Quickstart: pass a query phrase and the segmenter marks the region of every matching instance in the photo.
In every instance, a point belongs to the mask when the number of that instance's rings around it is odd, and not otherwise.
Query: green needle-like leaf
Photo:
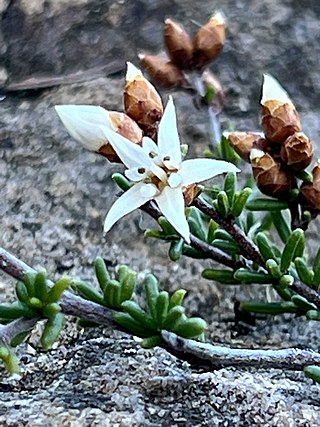
[[[299,252],[298,256],[300,256],[301,252],[300,247],[301,249],[301,240],[305,241],[304,240],[304,233],[302,229],[295,229],[291,234],[285,246],[281,257],[280,266],[281,271],[285,272],[289,267],[291,263],[295,258],[296,257],[297,250],[298,248]]]

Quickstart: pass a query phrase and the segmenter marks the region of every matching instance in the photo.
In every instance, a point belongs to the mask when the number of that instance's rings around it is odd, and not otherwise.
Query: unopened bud
[[[180,24],[177,23],[170,19],[166,19],[164,29],[164,41],[169,56],[172,62],[182,69],[189,69],[192,58],[193,52],[193,44],[191,39],[189,35]]]
[[[261,192],[269,196],[277,198],[283,198],[288,196],[292,186],[292,176],[277,162],[268,154],[259,149],[252,149],[250,156],[253,174],[257,185]]]
[[[142,140],[143,134],[142,130],[139,128],[138,124],[127,115],[116,111],[108,111],[109,123],[113,130],[126,138],[136,144],[140,144]],[[112,147],[109,143],[108,143],[101,146],[96,152],[102,155],[107,158],[111,162],[116,162],[121,163],[121,161]]]
[[[296,132],[285,140],[281,147],[280,156],[284,163],[295,171],[300,171],[306,168],[310,163],[312,159],[313,153],[313,148],[312,144],[310,140],[304,133],[300,132]]]
[[[263,149],[263,143],[266,143],[266,141],[263,137],[263,134],[259,133],[251,132],[236,131],[234,132],[224,132],[223,134],[227,139],[229,143],[239,156],[244,160],[250,163],[250,153],[253,148],[258,148]]]
[[[275,143],[282,143],[290,136],[296,132],[301,131],[300,119],[294,105],[290,99],[287,93],[273,77],[269,75],[264,75],[264,79],[262,91],[262,96],[261,103],[262,107],[261,118],[262,116],[261,122],[263,130],[267,139]]]
[[[126,79],[126,84],[124,92],[124,106],[126,114],[139,124],[143,131],[144,130],[146,135],[154,134],[154,130],[157,126],[163,114],[163,105],[160,96],[154,87],[133,64],[128,63],[128,67]]]
[[[147,55],[141,54],[139,56],[142,65],[147,72],[155,83],[168,88],[181,87],[186,84],[186,78],[182,70],[175,65],[172,61],[168,61],[168,58],[157,55]]]
[[[194,46],[193,60],[193,64],[196,69],[201,69],[211,61],[216,58],[222,49],[224,44],[225,38],[225,20],[222,14],[219,12],[210,18],[210,19],[205,25],[201,27],[195,36],[193,44]]]
[[[317,164],[312,171],[313,179],[312,183],[308,182],[304,182],[301,186],[300,191],[302,198],[302,202],[303,206],[309,209],[314,210],[320,211],[320,160],[318,160]]]

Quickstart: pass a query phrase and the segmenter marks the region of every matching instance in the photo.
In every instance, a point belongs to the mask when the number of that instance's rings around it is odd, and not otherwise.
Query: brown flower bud
[[[261,103],[262,107],[261,118],[261,124],[266,137],[270,141],[276,143],[282,143],[290,136],[296,132],[302,131],[301,130],[300,118],[294,106],[287,93],[274,78],[268,75],[264,75],[264,81],[262,91],[262,96]]]
[[[192,60],[194,68],[201,69],[211,61],[219,54],[223,47],[225,39],[225,20],[222,14],[218,12],[213,16],[210,19],[205,25],[201,27],[195,36],[193,43],[194,47],[193,60]]]
[[[139,70],[130,63],[128,63],[128,69],[126,79],[126,84],[124,92],[124,106],[126,114],[138,123],[147,136],[153,135],[162,116],[163,112],[163,105],[160,96],[152,84],[148,80],[144,78],[140,70]]]
[[[259,149],[252,149],[250,156],[253,174],[257,185],[261,192],[269,196],[277,198],[286,198],[288,195],[292,187],[292,176],[285,169],[268,154]]]
[[[303,206],[309,209],[314,210],[320,211],[320,161],[318,160],[317,164],[312,171],[313,178],[313,182],[304,182],[301,186],[300,190],[302,201]]]
[[[139,55],[142,65],[155,83],[168,88],[181,87],[186,84],[186,78],[182,70],[175,65],[172,61],[168,61],[168,58],[158,55],[143,55]]]
[[[300,171],[306,168],[311,162],[313,154],[313,148],[312,144],[310,140],[304,133],[300,132],[296,132],[285,140],[281,147],[280,154],[281,158],[285,164],[291,168],[295,171]]]
[[[114,131],[118,133],[133,142],[133,143],[140,144],[142,140],[143,133],[135,121],[125,114],[115,111],[108,111],[108,115],[110,122],[110,124]],[[109,143],[101,146],[96,152],[100,154],[107,158],[110,162],[114,162],[121,163],[120,159],[110,144]]]
[[[164,29],[164,42],[169,56],[172,62],[182,69],[190,68],[190,65],[193,53],[193,44],[191,39],[189,35],[180,24],[177,23],[170,19],[166,19]]]
[[[186,206],[190,206],[195,198],[198,196],[201,191],[201,189],[196,185],[198,184],[191,184],[184,189],[183,193],[185,204]]]
[[[224,132],[223,136],[224,135],[227,139],[229,143],[232,147],[242,159],[249,163],[250,163],[250,153],[253,148],[257,148],[264,149],[263,145],[266,141],[261,133],[249,132],[236,131],[234,132]]]

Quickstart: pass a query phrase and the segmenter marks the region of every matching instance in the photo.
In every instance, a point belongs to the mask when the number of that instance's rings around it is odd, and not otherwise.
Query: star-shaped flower
[[[121,196],[112,206],[105,219],[104,230],[108,231],[119,219],[149,201],[154,200],[162,213],[179,234],[189,243],[190,239],[190,232],[185,213],[183,190],[191,184],[198,183],[223,173],[232,172],[239,172],[238,168],[232,164],[225,161],[206,159],[182,160],[179,136],[177,129],[175,108],[172,98],[170,98],[159,125],[158,132],[157,144],[151,139],[147,137],[143,138],[142,146],[137,145],[107,127],[101,127],[106,138],[127,168],[124,175],[135,184]]]

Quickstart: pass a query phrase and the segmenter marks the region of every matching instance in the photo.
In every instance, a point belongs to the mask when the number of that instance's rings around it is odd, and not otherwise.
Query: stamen
[[[146,169],[142,167],[141,168],[137,168],[139,169],[137,170],[139,174],[144,174],[146,171]]]
[[[171,159],[171,157],[169,156],[165,156],[163,159],[163,161],[170,161]]]
[[[157,155],[158,154],[152,151],[150,152],[149,153],[149,157],[151,158],[155,158]]]

